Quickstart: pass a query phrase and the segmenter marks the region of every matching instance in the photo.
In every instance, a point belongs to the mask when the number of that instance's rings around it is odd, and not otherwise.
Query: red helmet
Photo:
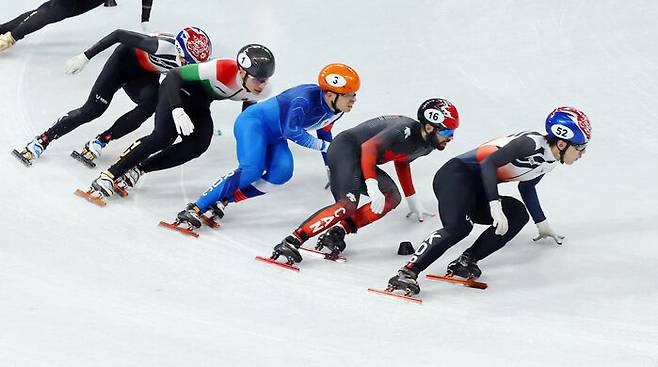
[[[449,129],[453,130],[459,127],[459,115],[455,106],[447,100],[439,98],[433,98],[425,101],[421,104],[417,112],[417,117],[420,122],[429,124],[441,130]]]

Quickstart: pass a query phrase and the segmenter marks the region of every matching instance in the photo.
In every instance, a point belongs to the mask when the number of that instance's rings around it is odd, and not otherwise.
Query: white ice
[[[75,188],[84,188],[131,143],[152,130],[152,118],[133,134],[110,144],[96,170],[86,169],[68,155],[134,105],[119,91],[106,115],[53,143],[35,165],[28,169],[8,154],[48,128],[60,115],[81,105],[110,52],[101,53],[77,77],[64,75],[64,62],[116,28],[139,29],[139,1],[127,1],[43,28],[0,55],[0,144],[2,152],[0,275],[0,367],[83,366],[540,366],[658,366],[658,273],[656,173],[658,70],[656,45],[658,6],[655,1],[547,1],[297,1],[155,1],[151,29],[174,32],[188,24],[204,28],[214,38],[215,56],[232,57],[241,45],[254,41],[270,46],[277,56],[277,70],[272,82],[276,93],[298,84],[315,82],[318,69],[330,62],[346,62],[357,69],[363,81],[355,109],[337,124],[338,132],[381,114],[415,115],[417,104],[429,97],[446,97],[459,107],[462,125],[447,150],[419,159],[413,165],[415,184],[424,207],[437,209],[430,183],[435,172],[446,160],[498,135],[526,130],[542,130],[545,116],[557,105],[573,105],[587,112],[593,124],[593,139],[585,157],[572,166],[557,167],[538,187],[543,206],[553,228],[568,237],[564,246],[532,242],[536,227],[530,224],[505,247],[480,263],[486,292],[422,279],[422,306],[368,293],[367,287],[382,287],[408,257],[395,254],[402,239],[417,244],[441,223],[435,218],[420,224],[406,219],[406,203],[382,220],[349,237],[345,265],[307,257],[298,274],[255,261],[315,210],[331,202],[320,154],[291,145],[296,163],[295,177],[282,190],[232,207],[220,231],[204,228],[197,240],[157,227],[158,220],[170,218],[236,164],[232,126],[240,103],[214,102],[213,118],[224,134],[215,138],[207,154],[179,168],[147,175],[128,199],[112,198],[107,208],[99,208],[73,195]],[[427,270],[438,274],[480,234],[480,227]],[[37,0],[0,4],[0,22],[39,4]],[[514,183],[500,186],[503,193],[519,196]]]

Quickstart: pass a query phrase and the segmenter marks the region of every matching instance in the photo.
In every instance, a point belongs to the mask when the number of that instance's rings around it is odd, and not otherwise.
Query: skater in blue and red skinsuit
[[[237,143],[237,155],[239,166],[222,177],[193,203],[188,204],[187,208],[179,213],[177,217],[179,221],[198,228],[201,224],[199,215],[212,208],[215,216],[224,217],[224,208],[227,204],[262,195],[274,188],[284,184],[292,177],[294,168],[292,154],[288,145],[288,140],[307,148],[323,152],[327,151],[329,141],[314,137],[308,131],[328,128],[345,113],[351,111],[356,100],[356,93],[360,86],[359,75],[350,67],[343,64],[330,64],[323,68],[319,74],[319,84],[309,84],[293,87],[270,99],[248,108],[239,115],[234,126],[234,133]]]

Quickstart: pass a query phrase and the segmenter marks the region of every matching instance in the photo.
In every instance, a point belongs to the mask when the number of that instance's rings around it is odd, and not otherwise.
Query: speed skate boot
[[[447,270],[447,276],[453,276],[455,275],[467,279],[475,279],[479,278],[481,274],[481,270],[477,265],[477,260],[473,259],[466,251],[457,259],[453,261],[448,265]]]
[[[16,150],[13,151],[14,155],[22,161],[26,165],[31,165],[33,161],[39,158],[42,154],[47,144],[39,137],[36,137],[30,142],[19,152]]]
[[[4,51],[14,45],[16,41],[15,40],[12,35],[11,32],[7,32],[1,35],[0,36],[0,52]]]
[[[108,144],[101,141],[97,138],[96,138],[86,143],[82,149],[80,154],[87,159],[92,162],[97,158],[100,157],[102,149]]]
[[[209,211],[212,219],[221,219],[224,217],[225,213],[225,209],[227,205],[223,202],[222,201],[218,201],[210,206]]]
[[[115,181],[115,188],[122,196],[126,196],[128,188],[134,188],[137,183],[141,177],[144,173],[137,167],[133,167],[127,171],[122,175]]]
[[[389,279],[387,291],[401,290],[404,291],[406,295],[416,295],[420,292],[420,288],[417,279],[417,274],[406,267],[404,267],[399,270],[397,275]]]
[[[271,259],[276,260],[280,256],[284,256],[287,260],[287,264],[291,265],[294,263],[298,263],[302,261],[302,257],[298,250],[299,247],[301,247],[301,241],[295,237],[291,235],[289,235],[279,244],[275,246]]]
[[[201,227],[200,210],[193,202],[187,205],[186,209],[178,213],[176,222],[179,224],[184,224],[188,225],[189,230],[193,227],[197,228],[197,229]]]
[[[319,236],[316,246],[316,250],[321,251],[323,247],[328,248],[331,252],[331,256],[336,256],[344,250],[346,246],[344,239],[346,234],[346,232],[342,226],[337,225],[337,226],[332,227],[323,234]]]
[[[90,195],[101,199],[107,198],[113,195],[114,193],[113,189],[114,181],[106,172],[102,172],[96,180],[92,181],[91,188],[89,192]]]

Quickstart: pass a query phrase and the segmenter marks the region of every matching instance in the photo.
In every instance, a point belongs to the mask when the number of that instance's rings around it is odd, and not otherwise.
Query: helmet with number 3
[[[418,120],[422,123],[429,124],[440,130],[453,130],[459,128],[459,115],[457,109],[450,101],[439,98],[432,98],[423,102],[418,109],[417,114]]]
[[[360,78],[356,71],[351,67],[347,65],[339,63],[333,63],[324,67],[320,72],[318,76],[318,83],[321,89],[331,91],[338,94],[356,93],[360,87]]]
[[[551,112],[546,119],[545,127],[548,136],[569,142],[573,144],[580,145],[587,144],[591,138],[591,127],[589,119],[583,112],[572,107],[558,107]]]

